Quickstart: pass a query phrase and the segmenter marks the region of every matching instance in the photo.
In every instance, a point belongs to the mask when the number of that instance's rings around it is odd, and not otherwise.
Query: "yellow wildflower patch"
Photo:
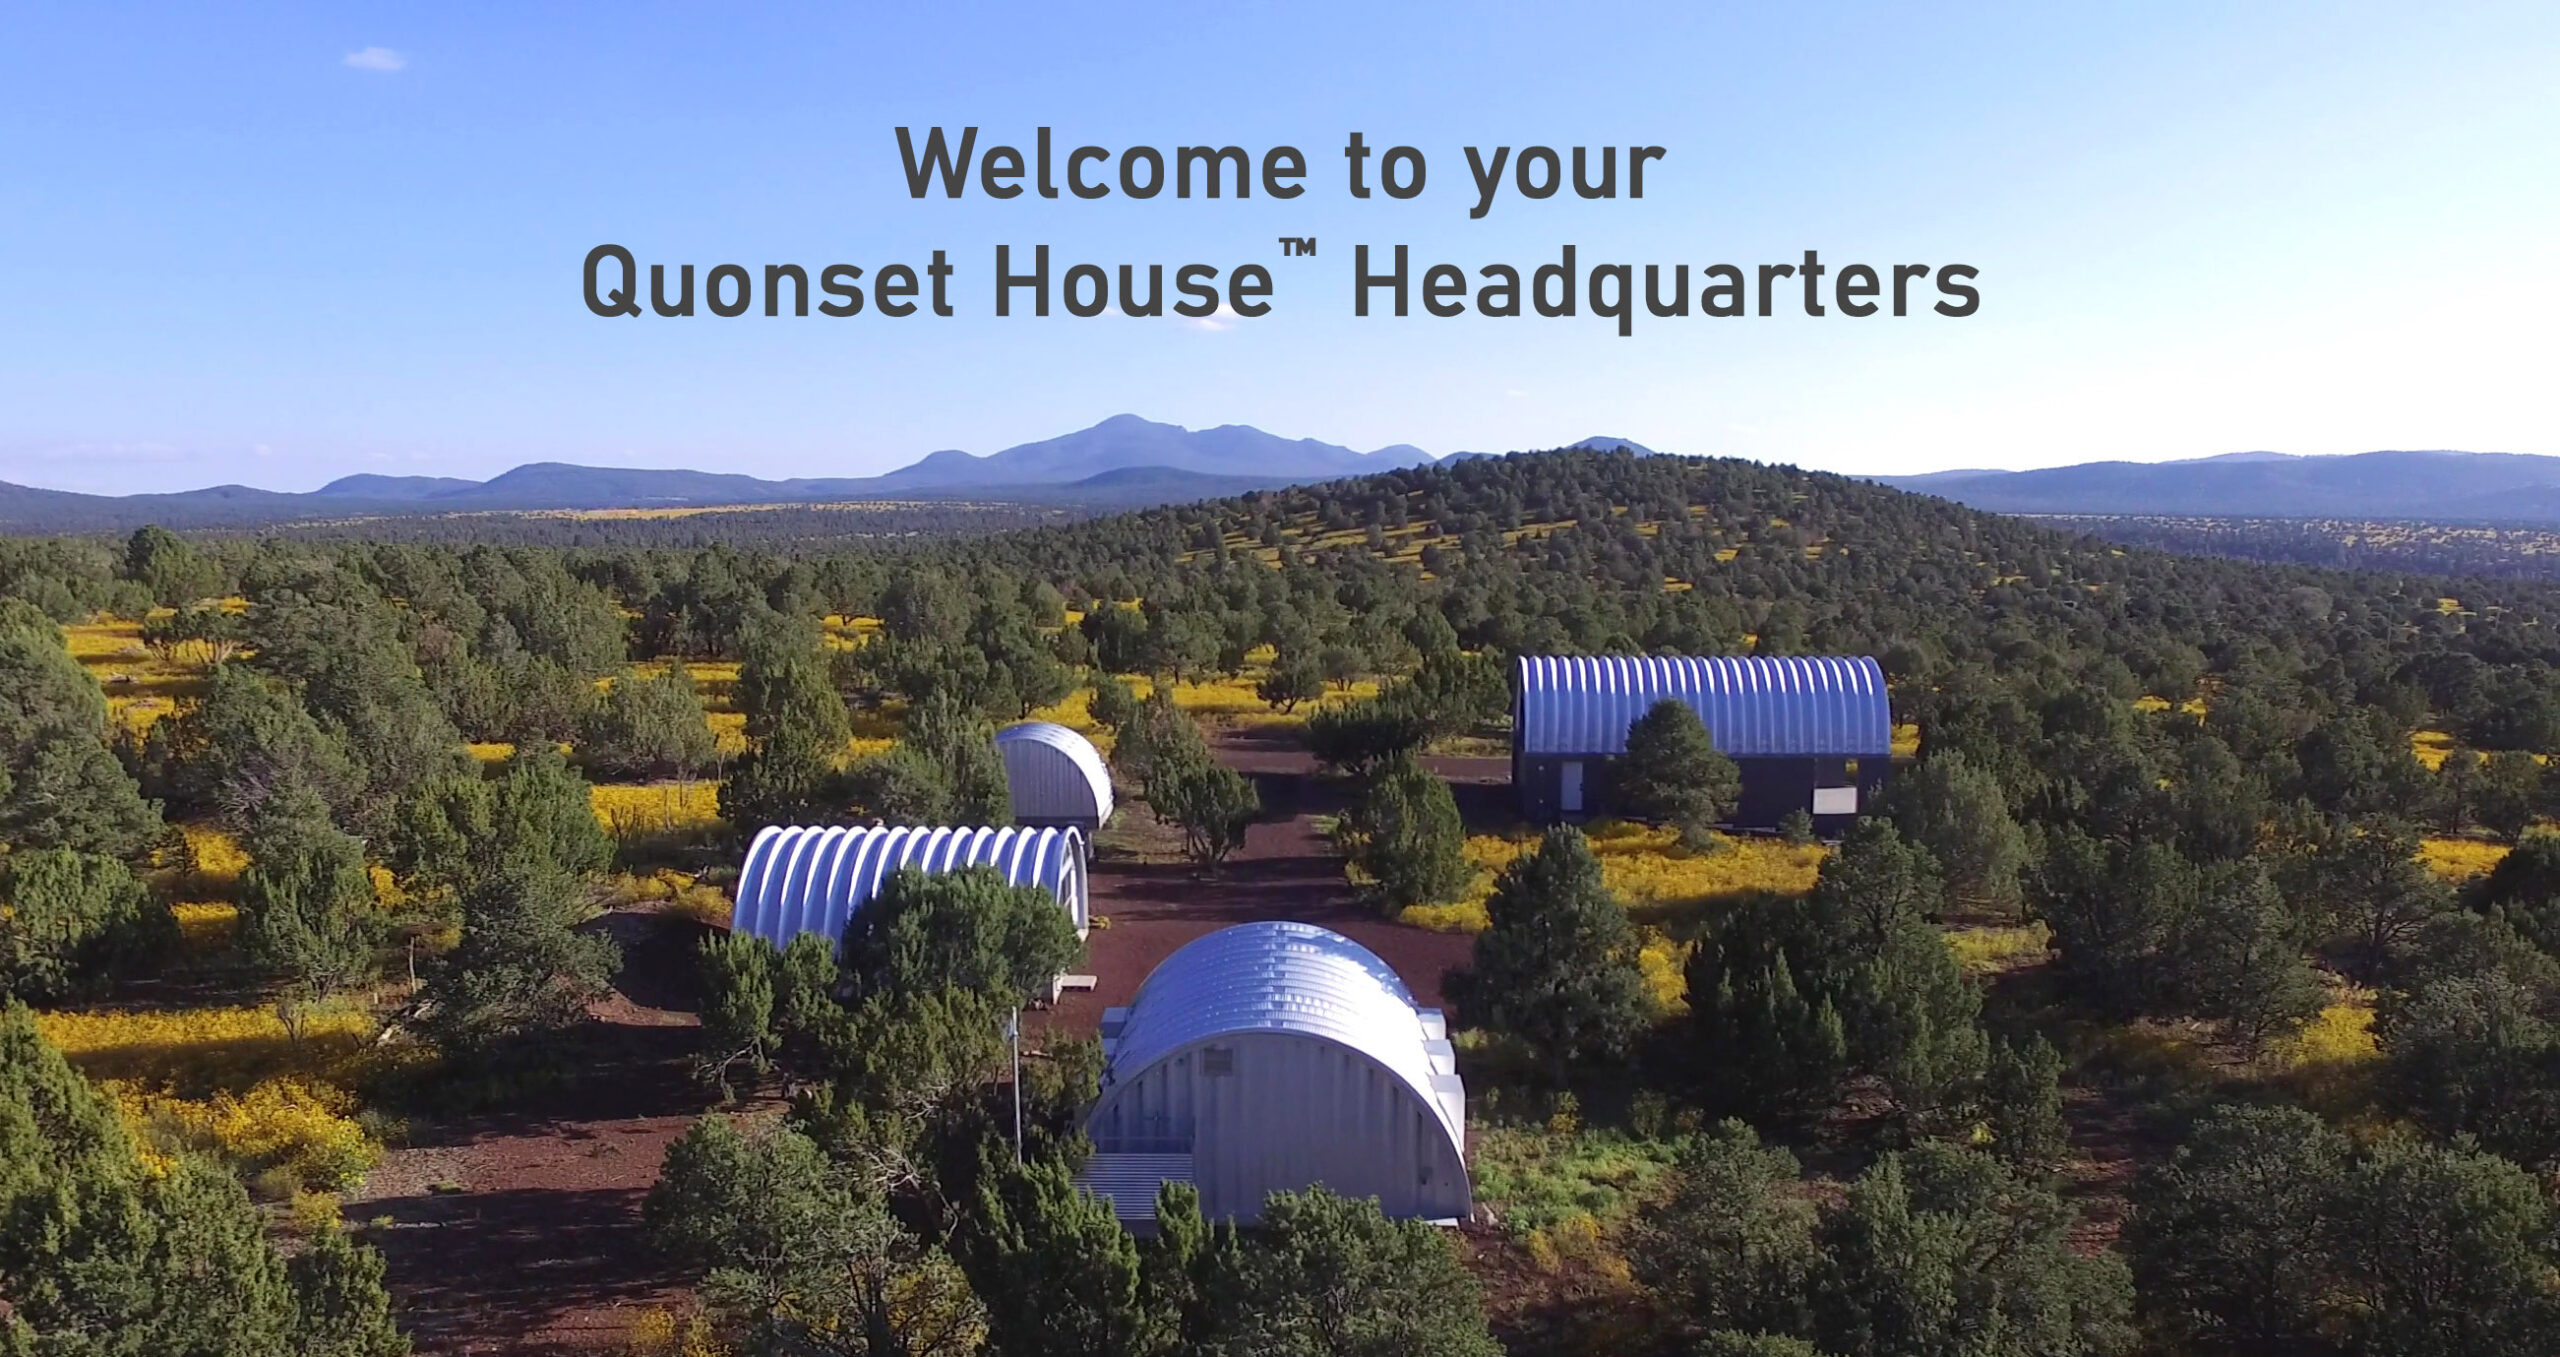
[[[698,832],[718,824],[718,783],[708,780],[690,782],[637,784],[600,784],[590,788],[590,800],[602,825],[618,839],[628,840],[656,835]]]
[[[225,901],[178,902],[170,907],[179,929],[181,947],[192,955],[204,955],[228,950],[236,942],[239,918],[238,905]]]
[[[2454,737],[2446,731],[2422,730],[2411,733],[2412,754],[2421,764],[2431,771],[2439,769],[2455,745]]]
[[[2346,1116],[2369,1103],[2371,1077],[2380,1054],[2373,1023],[2375,1017],[2371,994],[2350,989],[2294,1035],[2272,1043],[2266,1057],[2307,1105],[2330,1116]]]
[[[190,823],[178,826],[192,855],[193,869],[186,884],[189,894],[214,898],[229,898],[236,895],[241,876],[250,864],[246,852],[229,833],[213,825]]]
[[[2437,875],[2451,881],[2463,881],[2489,873],[2508,854],[2509,845],[2464,838],[2430,837],[2422,841],[2419,857]]]
[[[352,1087],[386,1058],[375,1048],[376,1021],[370,1013],[352,1005],[317,1006],[300,1017],[298,1040],[273,1006],[247,1005],[177,1011],[137,1012],[38,1012],[38,1029],[80,1070],[98,1080],[119,1080],[194,1097],[215,1090],[244,1090],[272,1078],[294,1077]]]
[[[2044,960],[2050,951],[2050,930],[2040,922],[2017,926],[1972,926],[1947,930],[1947,941],[1965,974],[1978,977],[2002,973]]]
[[[1640,921],[1677,926],[1711,904],[1757,893],[1800,895],[1811,889],[1828,850],[1817,844],[1794,846],[1773,838],[1729,838],[1723,851],[1695,852],[1679,846],[1677,832],[1603,818],[1586,827],[1586,835],[1601,864],[1604,882]],[[1536,836],[1479,835],[1468,839],[1464,856],[1479,872],[1469,897],[1455,903],[1412,907],[1399,916],[1406,924],[1446,931],[1480,932],[1486,925],[1484,907],[1500,870],[1536,846]]]
[[[218,1093],[206,1099],[177,1098],[119,1080],[102,1085],[139,1141],[164,1154],[185,1150],[216,1154],[253,1176],[280,1173],[298,1188],[331,1191],[353,1185],[379,1163],[384,1150],[355,1119],[357,1100],[343,1089],[324,1082],[288,1076],[261,1081],[240,1094]]]

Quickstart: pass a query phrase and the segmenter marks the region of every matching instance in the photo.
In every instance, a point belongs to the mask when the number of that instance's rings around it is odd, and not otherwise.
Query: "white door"
[[[1562,812],[1570,814],[1583,812],[1584,806],[1584,765],[1579,761],[1567,761],[1562,764],[1560,770],[1560,808]]]

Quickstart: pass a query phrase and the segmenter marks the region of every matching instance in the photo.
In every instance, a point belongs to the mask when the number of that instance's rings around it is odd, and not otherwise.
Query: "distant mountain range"
[[[1405,443],[1363,453],[1312,439],[1287,439],[1245,425],[1225,425],[1199,431],[1122,414],[1080,431],[982,456],[946,449],[878,477],[768,479],[736,474],[532,463],[483,481],[434,476],[349,475],[305,494],[227,485],[178,493],[102,496],[0,484],[0,533],[125,531],[149,522],[176,528],[240,528],[293,521],[401,515],[719,506],[890,499],[990,499],[1119,508],[1219,497],[1261,488],[1334,479],[1432,462],[1431,454]],[[1595,437],[1575,445],[1646,449],[1625,440]]]
[[[438,476],[349,475],[305,494],[227,485],[177,493],[101,496],[0,484],[0,533],[123,532],[146,523],[201,529],[389,516],[728,506],[910,499],[967,500],[1120,509],[1197,500],[1497,453],[1454,452],[1440,458],[1406,443],[1363,452],[1313,439],[1288,439],[1242,424],[1195,430],[1124,414],[1072,433],[983,455],[948,449],[877,476],[768,480],[740,474],[531,463],[484,481]],[[2026,471],[1962,470],[1872,478],[1889,486],[2011,514],[2386,519],[2450,522],[2560,523],[2560,456],[2449,451],[2381,451],[2332,457],[2249,452],[2163,463],[2099,462]],[[1566,447],[1660,455],[1634,440],[1596,435]]]
[[[2167,515],[2233,517],[2332,518],[2539,523],[2560,522],[2560,457],[2437,450],[2308,457],[2255,451],[2164,463],[2099,462],[2026,471],[1965,470],[1873,478],[1888,486],[1942,497],[1994,512],[2039,515]]]

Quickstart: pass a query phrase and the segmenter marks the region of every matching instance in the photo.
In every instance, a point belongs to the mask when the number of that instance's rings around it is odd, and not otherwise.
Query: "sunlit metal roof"
[[[1005,728],[995,736],[996,747],[1004,763],[1014,819],[1028,823],[1089,822],[1097,826],[1109,820],[1114,804],[1110,772],[1100,753],[1085,736],[1065,726],[1049,722],[1025,722]]]
[[[1720,750],[1730,757],[1885,756],[1891,752],[1892,718],[1883,671],[1871,657],[1523,656],[1519,659],[1515,741],[1518,752],[1531,755],[1602,756],[1624,753],[1629,726],[1665,697],[1681,700],[1698,713]]]
[[[906,867],[935,873],[982,865],[996,868],[1009,884],[1047,889],[1069,910],[1080,935],[1089,924],[1083,836],[1075,828],[772,827],[762,830],[751,843],[737,886],[732,929],[783,946],[800,933],[815,932],[839,943],[850,915],[869,901],[892,874]]]
[[[1133,1078],[1155,1063],[1203,1042],[1248,1032],[1279,1032],[1320,1038],[1365,1055],[1405,1084],[1433,1111],[1455,1147],[1464,1150],[1464,1104],[1438,1015],[1417,1010],[1402,980],[1376,955],[1341,935],[1304,923],[1269,921],[1235,926],[1195,939],[1159,964],[1137,992],[1108,1051],[1104,1098],[1117,1079]]]

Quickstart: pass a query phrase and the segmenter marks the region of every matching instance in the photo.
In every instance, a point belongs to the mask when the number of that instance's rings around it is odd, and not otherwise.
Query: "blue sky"
[[[1195,426],[1234,422],[1366,448],[1515,449],[1607,432],[1662,447],[1872,473],[2273,450],[2310,453],[2411,446],[2559,453],[2560,6],[2204,5],[1990,7],[1613,5],[659,6],[341,5],[173,8],[0,5],[0,480],[111,492],[236,481],[299,490],[355,470],[485,476],[529,460],[857,476],[949,446],[983,453],[1129,411]],[[1455,264],[1625,263],[1964,262],[1981,270],[1978,315],[1638,320],[1631,339],[1597,319],[1352,317],[1354,244]],[[977,124],[982,140],[1026,146],[1045,123],[1061,145],[1291,144],[1308,154],[1308,191],[1295,201],[910,199],[892,130]],[[580,259],[608,240],[667,265],[953,262],[955,317],[597,319],[580,302]],[[989,282],[996,243],[1052,245],[1055,263],[1265,265],[1274,309],[1258,319],[993,318]],[[1642,201],[1503,197],[1476,221],[1464,147],[1662,145]],[[1340,147],[1350,131],[1428,156],[1429,186],[1409,202],[1347,194]],[[1278,235],[1316,235],[1317,259],[1281,260]]]

